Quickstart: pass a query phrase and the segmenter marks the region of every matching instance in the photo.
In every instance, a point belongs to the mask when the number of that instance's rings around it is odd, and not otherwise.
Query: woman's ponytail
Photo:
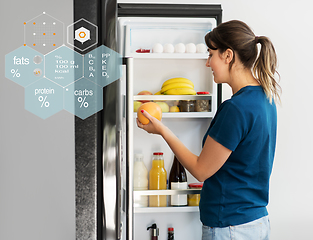
[[[275,78],[275,73],[279,75],[276,70],[277,64],[277,56],[273,45],[269,38],[264,36],[256,37],[250,27],[242,21],[233,20],[223,23],[222,23],[215,28],[205,36],[205,41],[209,49],[217,50],[222,53],[229,49],[233,50],[238,56],[245,68],[250,69],[255,77],[259,82],[270,101],[272,101],[272,99],[280,101],[280,93],[281,89]],[[258,43],[262,44],[258,57]],[[230,65],[230,70],[235,60],[234,58]]]
[[[275,101],[280,101],[280,94],[281,88],[275,78],[275,73],[278,74],[276,70],[277,64],[277,58],[276,54],[275,49],[272,43],[268,38],[264,36],[255,37],[256,44],[259,43],[261,44],[261,47],[259,55],[253,67],[253,73],[254,75],[261,85],[270,101],[274,98]]]

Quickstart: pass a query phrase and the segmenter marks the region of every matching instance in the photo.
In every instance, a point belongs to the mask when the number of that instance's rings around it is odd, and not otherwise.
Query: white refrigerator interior
[[[134,101],[144,100],[159,101],[164,101],[170,106],[175,105],[182,100],[196,100],[206,98],[210,103],[210,110],[206,112],[169,112],[163,113],[162,121],[194,154],[199,155],[202,147],[202,139],[217,109],[217,86],[214,82],[211,70],[205,66],[208,55],[208,52],[182,53],[153,53],[153,46],[158,43],[163,46],[168,43],[174,46],[179,43],[188,44],[205,44],[204,39],[205,34],[210,31],[216,26],[216,20],[212,18],[148,18],[144,17],[136,18],[128,18],[119,18],[118,30],[119,42],[119,51],[123,56],[133,58],[133,73],[132,92]],[[151,239],[147,227],[156,222],[159,229],[159,240],[167,240],[167,230],[169,226],[174,228],[175,239],[185,240],[194,239],[201,239],[201,225],[198,206],[171,207],[168,200],[168,207],[151,207],[133,208],[133,231],[134,239]],[[163,139],[159,136],[150,134],[138,128],[136,122],[137,115],[134,111],[131,127],[133,145],[132,154],[140,153],[144,155],[144,163],[149,172],[151,165],[153,152],[164,152],[164,164],[168,177],[173,162],[174,154]],[[210,92],[201,98],[199,95],[136,95],[141,91],[145,90],[154,93],[159,92],[164,81],[177,77],[189,78],[194,84],[195,92]],[[188,184],[198,182],[187,170]],[[150,53],[136,53],[138,49],[150,50]],[[133,108],[133,103],[129,103],[129,108]]]

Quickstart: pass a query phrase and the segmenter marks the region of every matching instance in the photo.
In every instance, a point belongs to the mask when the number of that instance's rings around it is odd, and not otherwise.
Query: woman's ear
[[[233,50],[232,50],[228,48],[224,53],[224,55],[225,63],[229,64],[233,59],[234,58],[234,54]]]

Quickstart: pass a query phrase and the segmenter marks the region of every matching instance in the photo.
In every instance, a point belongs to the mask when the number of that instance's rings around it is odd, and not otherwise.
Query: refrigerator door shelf
[[[205,61],[208,57],[208,53],[129,53],[128,55],[131,57],[135,58],[146,59],[205,59]]]
[[[170,195],[187,194],[200,194],[201,190],[202,189],[186,189],[174,190],[168,189],[166,190],[150,190],[134,191],[134,195]]]
[[[119,28],[124,30],[125,37],[123,36],[125,40],[124,44],[120,45],[120,49],[124,56],[141,57],[137,55],[142,55],[143,59],[151,54],[136,54],[136,50],[141,49],[148,49],[152,50],[153,46],[158,43],[162,45],[169,43],[174,46],[179,43],[187,44],[192,42],[196,45],[201,43],[204,44],[204,35],[215,27],[216,27],[216,20],[211,18],[141,18],[123,18],[119,18]],[[176,59],[180,55],[190,55],[187,53],[177,54],[165,54],[163,57],[162,54],[158,54],[162,59],[167,55]],[[200,58],[206,58],[208,56],[203,53]],[[181,56],[184,58],[189,56]],[[196,58],[199,58],[195,53]],[[192,57],[192,54],[188,57]]]
[[[162,113],[162,118],[213,118],[214,116],[215,115],[211,112],[168,112],[166,113]],[[134,118],[137,118],[137,113],[134,113]]]
[[[199,207],[197,206],[186,206],[182,207],[152,207],[134,208],[134,212],[135,214],[142,213],[186,213],[199,212]]]
[[[210,100],[212,96],[211,94],[204,94],[202,95],[136,95],[133,97],[135,101],[142,100],[152,100],[156,101],[160,100],[164,101],[177,100],[205,100],[209,99]]]

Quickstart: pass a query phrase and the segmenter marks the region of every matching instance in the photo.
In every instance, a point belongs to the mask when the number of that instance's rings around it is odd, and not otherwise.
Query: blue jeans
[[[225,228],[214,227],[202,226],[202,240],[269,240],[270,230],[270,224],[268,216],[266,216],[259,219],[243,224],[234,226],[224,227]]]

